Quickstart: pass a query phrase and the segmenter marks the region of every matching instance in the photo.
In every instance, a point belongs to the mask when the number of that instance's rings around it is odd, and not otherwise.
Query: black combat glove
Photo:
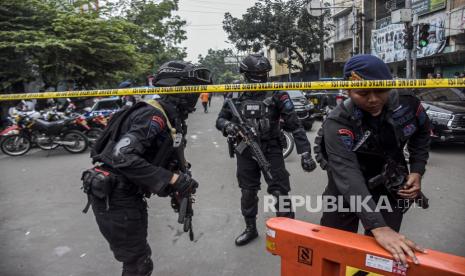
[[[237,136],[238,133],[240,129],[239,128],[235,123],[230,122],[230,123],[227,124],[224,129],[225,134],[233,136]]]
[[[198,189],[199,183],[195,180],[188,174],[181,173],[174,184],[174,189],[178,192],[180,197],[182,197],[186,196],[190,193],[195,194],[197,187]]]
[[[301,165],[304,171],[309,172],[310,172],[316,169],[316,163],[313,159],[310,152],[306,152],[301,155]]]

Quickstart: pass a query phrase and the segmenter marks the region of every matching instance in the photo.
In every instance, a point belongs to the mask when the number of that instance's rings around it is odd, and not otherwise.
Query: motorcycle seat
[[[46,128],[49,128],[65,124],[66,120],[62,120],[54,121],[50,122],[42,119],[36,119],[36,123],[37,123],[42,126]]]

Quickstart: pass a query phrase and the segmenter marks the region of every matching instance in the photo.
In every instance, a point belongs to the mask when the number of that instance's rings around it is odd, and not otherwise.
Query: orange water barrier
[[[465,258],[428,249],[426,254],[417,252],[415,253],[420,263],[417,265],[408,257],[408,268],[398,263],[393,259],[392,255],[377,244],[374,238],[296,220],[285,218],[271,218],[266,223],[267,227],[266,248],[272,254],[281,257],[281,276],[298,276],[302,275],[328,276],[362,276],[397,275],[432,276],[455,275],[465,275]]]

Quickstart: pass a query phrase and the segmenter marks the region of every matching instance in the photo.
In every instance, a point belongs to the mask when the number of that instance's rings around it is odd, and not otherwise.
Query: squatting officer
[[[233,95],[231,99],[247,124],[256,130],[261,149],[271,166],[271,178],[264,174],[268,187],[267,191],[277,199],[287,196],[290,190],[289,174],[285,168],[280,137],[281,127],[292,133],[296,143],[297,152],[302,155],[301,162],[302,168],[309,172],[315,169],[316,164],[311,155],[311,148],[305,132],[297,117],[291,99],[286,91],[278,91],[269,95],[265,92],[250,92],[238,93],[238,98]],[[241,211],[245,219],[246,229],[234,240],[237,246],[245,245],[258,236],[256,225],[256,218],[259,200],[257,194],[260,187],[261,170],[257,162],[252,156],[250,148],[246,148],[240,155],[236,150],[237,162],[237,176],[242,195],[241,200]],[[265,83],[268,79],[268,72],[272,69],[268,59],[259,54],[251,54],[240,62],[240,71],[247,83]],[[225,136],[238,137],[238,120],[233,115],[227,103],[225,103],[220,112],[215,125]],[[294,218],[292,210],[285,210],[277,207],[277,216],[283,216]],[[244,110],[246,105],[252,106],[257,109],[252,119]],[[237,138],[237,144],[242,138]],[[282,125],[279,119],[283,120]],[[290,203],[288,199],[286,205]]]
[[[322,137],[317,137],[315,150],[317,159],[328,174],[328,184],[324,192],[325,196],[343,196],[344,206],[348,207],[351,197],[358,196],[362,199],[372,196],[368,203],[369,209],[363,208],[352,213],[335,212],[324,212],[321,221],[322,225],[353,232],[357,232],[360,219],[367,235],[373,235],[377,242],[392,254],[396,260],[405,263],[407,254],[417,263],[414,250],[423,251],[423,249],[399,233],[404,212],[409,208],[404,205],[405,201],[416,199],[420,194],[422,176],[428,159],[429,141],[429,120],[419,100],[409,91],[399,91],[384,89],[353,89],[348,91],[350,99],[339,105],[329,114],[319,133]],[[388,65],[373,55],[358,55],[353,57],[345,64],[344,75],[347,80],[388,80],[392,79]],[[406,180],[395,193],[384,185],[370,187],[370,180],[381,174],[389,160],[397,164],[405,172]],[[382,197],[385,197],[391,208],[375,209]],[[410,154],[409,161],[410,167],[408,172],[403,150],[406,143]]]
[[[177,165],[180,160],[173,147],[174,133],[181,133],[185,135],[187,130],[186,121],[188,114],[195,110],[198,94],[164,95],[159,102],[139,102],[115,114],[110,121],[106,130],[98,141],[91,155],[94,163],[98,162],[98,172],[105,172],[100,176],[104,179],[103,175],[111,177],[112,184],[102,189],[98,181],[99,177],[91,177],[85,176],[84,183],[90,178],[90,200],[97,223],[102,234],[109,244],[115,258],[123,264],[122,276],[134,276],[151,275],[153,268],[151,257],[151,249],[147,241],[147,206],[145,198],[153,194],[165,196],[175,191],[181,196],[189,192],[194,192],[199,184],[187,174],[179,171]],[[171,86],[211,84],[210,72],[206,69],[196,67],[192,64],[180,61],[170,61],[161,66],[154,79],[155,86]]]

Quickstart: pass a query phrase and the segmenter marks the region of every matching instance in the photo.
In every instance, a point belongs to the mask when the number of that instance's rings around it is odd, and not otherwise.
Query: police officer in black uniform
[[[270,95],[266,92],[250,92],[238,93],[238,97],[232,97],[232,101],[238,110],[243,110],[243,105],[253,103],[259,105],[261,110],[266,110],[261,118],[256,119],[246,118],[247,114],[242,114],[242,118],[252,124],[258,133],[260,147],[266,158],[271,164],[271,179],[264,173],[268,187],[267,191],[278,199],[287,196],[290,190],[289,175],[286,169],[282,153],[282,145],[280,139],[280,131],[282,126],[286,131],[292,132],[296,145],[298,153],[302,155],[301,164],[303,169],[309,172],[315,170],[316,164],[311,155],[311,148],[305,132],[297,117],[292,103],[287,92],[283,91],[276,91]],[[245,245],[258,236],[256,225],[256,218],[259,200],[257,194],[260,187],[261,168],[252,157],[251,151],[248,147],[242,154],[237,154],[237,177],[242,194],[241,201],[241,210],[245,220],[246,230],[236,238],[235,243],[239,246]],[[266,83],[271,66],[267,58],[259,54],[250,54],[240,64],[240,71],[247,83]],[[237,121],[226,102],[219,114],[216,124],[217,129],[222,131],[223,135],[237,137],[238,133]],[[285,210],[277,207],[277,216],[294,217],[292,210]],[[285,122],[281,126],[280,118]],[[290,204],[288,198],[286,204]]]
[[[362,199],[372,196],[368,203],[369,209],[362,208],[356,212],[324,212],[320,224],[356,233],[360,219],[367,235],[373,235],[378,243],[392,254],[397,261],[406,262],[406,254],[412,257],[417,263],[413,250],[424,251],[419,246],[398,233],[401,225],[403,214],[408,208],[404,203],[419,197],[422,179],[428,158],[429,142],[429,120],[419,100],[409,91],[400,91],[385,89],[353,89],[348,92],[350,97],[331,112],[319,132],[319,137],[315,140],[317,160],[328,173],[328,184],[323,195],[334,196],[343,196],[344,206],[349,206],[351,196],[358,196]],[[370,55],[358,55],[351,58],[344,67],[344,75],[347,80],[392,80],[389,68],[382,60]],[[406,181],[398,191],[394,192],[387,189],[385,185],[370,188],[370,180],[381,174],[388,160],[392,161],[405,171]],[[382,196],[387,197],[391,210],[385,208],[375,209]],[[408,172],[403,150],[406,143],[410,154],[410,172]]]
[[[145,197],[154,194],[166,196],[174,192],[181,196],[194,191],[199,185],[189,174],[178,171],[179,157],[173,146],[174,132],[185,135],[187,130],[186,121],[188,114],[195,110],[198,94],[171,94],[163,97],[159,102],[139,102],[113,115],[106,130],[98,141],[91,155],[94,163],[98,162],[97,171],[104,175],[94,177],[87,175],[83,176],[85,184],[90,181],[89,197],[99,229],[107,241],[117,260],[123,263],[123,276],[134,276],[151,275],[153,268],[151,257],[151,249],[147,241],[147,206]],[[192,64],[180,61],[171,61],[162,65],[156,75],[154,81],[156,86],[170,86],[211,84],[210,72],[206,69],[196,67]],[[102,188],[97,180],[109,176],[111,184]]]

